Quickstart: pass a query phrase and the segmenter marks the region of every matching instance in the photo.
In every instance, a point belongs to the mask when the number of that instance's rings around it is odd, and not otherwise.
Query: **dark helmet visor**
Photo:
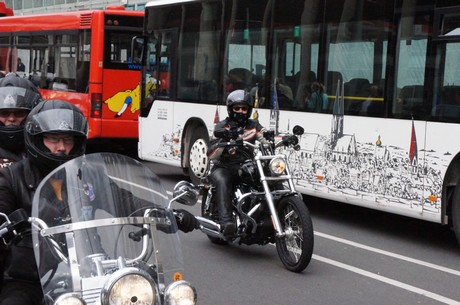
[[[30,110],[41,101],[41,96],[33,91],[18,87],[0,87],[0,109],[23,109]]]
[[[64,133],[77,135],[86,137],[88,128],[86,119],[82,114],[71,109],[51,109],[49,110],[30,115],[25,126],[26,131],[31,135],[36,135],[42,133]]]

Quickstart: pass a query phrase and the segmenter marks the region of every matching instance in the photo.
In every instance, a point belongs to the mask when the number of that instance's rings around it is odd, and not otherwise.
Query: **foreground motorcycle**
[[[170,206],[174,199],[186,204],[196,203],[197,192],[179,183],[175,189],[171,203],[157,176],[136,160],[120,155],[108,153],[98,153],[84,156],[70,161],[57,168],[42,181],[35,194],[33,201],[32,216],[26,220],[32,224],[32,237],[35,255],[46,304],[63,305],[187,304],[196,304],[196,292],[194,287],[182,279],[183,264],[177,225],[174,213]],[[20,233],[21,221],[17,210],[0,228],[0,235],[12,241],[28,234]]]
[[[240,182],[234,187],[232,200],[233,204],[233,213],[237,228],[236,234],[231,237],[224,237],[220,229],[217,205],[215,201],[215,187],[211,184],[205,183],[199,186],[202,192],[202,216],[196,216],[200,223],[200,230],[205,233],[212,242],[222,244],[229,242],[249,245],[254,244],[265,245],[269,243],[276,243],[277,252],[284,266],[289,270],[295,272],[300,272],[304,270],[311,260],[313,249],[313,228],[310,213],[301,196],[296,190],[288,165],[287,156],[275,152],[276,149],[283,146],[287,149],[299,149],[297,136],[303,135],[303,128],[297,125],[293,130],[294,135],[287,135],[278,141],[274,140],[256,145],[240,140],[218,143],[218,147],[226,149],[231,153],[244,147],[256,149],[257,153],[253,156],[247,156],[247,160],[239,169]]]

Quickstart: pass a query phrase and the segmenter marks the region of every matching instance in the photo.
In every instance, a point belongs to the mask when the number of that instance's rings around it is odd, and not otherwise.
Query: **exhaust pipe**
[[[211,220],[204,218],[200,216],[195,216],[195,218],[199,221],[200,225],[200,230],[204,233],[210,236],[222,239],[226,240],[225,239],[225,238],[221,232],[220,224],[217,223]]]

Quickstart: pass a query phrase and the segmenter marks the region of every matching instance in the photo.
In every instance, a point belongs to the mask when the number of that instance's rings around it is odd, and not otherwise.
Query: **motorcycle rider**
[[[253,153],[244,149],[233,151],[214,149],[211,147],[209,157],[214,163],[210,177],[216,188],[216,199],[218,207],[219,220],[223,235],[227,237],[235,233],[236,226],[232,214],[232,190],[234,185],[238,178],[238,169],[243,162],[248,159],[248,155],[253,157]],[[226,103],[227,107],[228,117],[216,124],[214,131],[214,136],[223,141],[228,141],[232,139],[239,139],[250,142],[254,144],[256,140],[262,142],[268,139],[273,140],[273,132],[267,130],[256,120],[250,118],[252,111],[252,98],[249,92],[242,90],[235,90],[228,95]]]
[[[14,73],[10,73],[0,79],[0,169],[9,166],[25,157],[24,142],[24,122],[28,114],[36,104],[41,101],[41,97],[35,85],[30,81],[20,77]],[[0,288],[2,281],[4,259],[6,256],[5,250],[2,243],[0,243]]]
[[[10,73],[0,80],[0,168],[8,166],[15,162],[19,161],[25,157],[24,148],[24,136],[23,127],[26,116],[32,109],[36,105],[41,101],[41,97],[35,85],[30,81],[20,77],[14,73]]]
[[[0,212],[8,215],[22,207],[30,217],[33,196],[41,180],[54,169],[67,161],[84,154],[87,140],[88,125],[86,119],[80,110],[72,104],[59,100],[48,100],[40,103],[31,111],[25,123],[25,133],[24,133],[27,158],[15,163],[11,166],[0,170]],[[4,283],[0,293],[0,305],[6,305],[20,304],[25,305],[35,305],[42,304],[43,295],[35,261],[30,234],[23,234],[23,238],[11,244],[11,250],[6,260],[4,276]],[[55,195],[58,199],[62,196],[59,185],[63,179],[53,178],[56,182]]]

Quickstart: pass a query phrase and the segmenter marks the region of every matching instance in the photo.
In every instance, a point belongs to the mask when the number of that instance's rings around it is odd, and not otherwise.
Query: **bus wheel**
[[[193,184],[199,184],[201,179],[201,178],[205,177],[208,167],[208,163],[207,152],[209,140],[208,139],[208,132],[203,128],[201,127],[194,131],[190,139],[190,145],[188,151],[189,154],[188,159],[188,174]]]
[[[452,204],[452,210],[451,208],[452,216],[451,214],[453,228],[458,242],[460,243],[460,184],[457,184],[456,188],[455,189]]]

